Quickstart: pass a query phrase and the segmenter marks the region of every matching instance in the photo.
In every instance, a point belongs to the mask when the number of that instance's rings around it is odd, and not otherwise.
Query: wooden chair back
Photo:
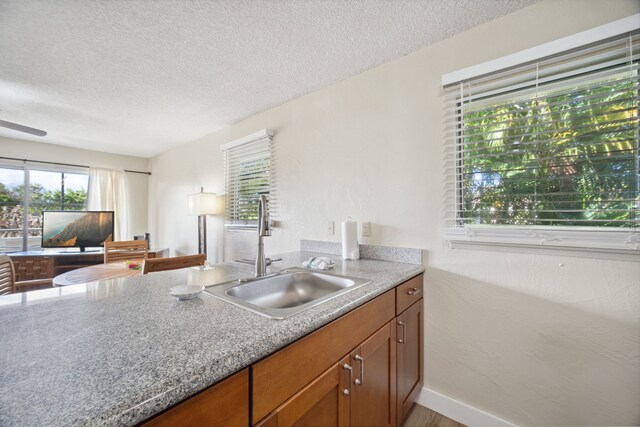
[[[0,295],[9,294],[15,292],[15,273],[13,265],[11,258],[7,255],[0,255]]]
[[[146,240],[133,240],[129,241],[105,242],[104,247],[104,262],[107,263],[117,261],[121,261],[137,259],[146,259],[148,256],[148,244]]]
[[[198,254],[196,255],[181,256],[168,258],[160,258],[146,259],[143,264],[142,270],[144,275],[145,274],[153,272],[185,268],[195,266],[201,266],[205,264],[206,254]]]

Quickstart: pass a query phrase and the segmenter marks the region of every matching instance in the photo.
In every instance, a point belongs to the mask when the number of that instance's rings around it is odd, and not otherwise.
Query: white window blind
[[[221,147],[224,152],[226,192],[226,227],[231,228],[257,228],[258,200],[260,195],[267,195],[269,215],[276,216],[276,205],[274,183],[273,163],[271,139],[273,132],[265,129],[233,142],[226,144]]]
[[[637,32],[596,43],[519,66],[451,84],[445,87],[447,147],[446,208],[446,238],[453,240],[596,247],[640,250],[640,224],[639,131],[638,124],[640,39]]]

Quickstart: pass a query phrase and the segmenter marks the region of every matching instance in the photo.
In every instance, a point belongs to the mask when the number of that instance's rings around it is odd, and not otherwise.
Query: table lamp
[[[198,215],[198,243],[199,253],[207,254],[206,215],[214,215],[218,213],[217,198],[216,193],[205,193],[201,186],[201,191],[198,193],[188,195],[188,207],[189,215]]]

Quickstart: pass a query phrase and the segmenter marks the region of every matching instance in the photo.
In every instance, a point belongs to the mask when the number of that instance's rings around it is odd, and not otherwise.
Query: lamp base
[[[207,240],[206,219],[206,215],[198,215],[198,249],[200,254],[207,254]]]

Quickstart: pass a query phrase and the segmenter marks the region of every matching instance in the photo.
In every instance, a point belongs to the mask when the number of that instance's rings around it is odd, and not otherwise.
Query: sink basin
[[[245,283],[233,282],[208,288],[204,291],[210,294],[234,304],[273,319],[283,319],[369,283],[370,281],[358,278],[337,275],[330,273],[311,271],[296,268],[285,270],[277,275],[261,278],[256,278]]]

